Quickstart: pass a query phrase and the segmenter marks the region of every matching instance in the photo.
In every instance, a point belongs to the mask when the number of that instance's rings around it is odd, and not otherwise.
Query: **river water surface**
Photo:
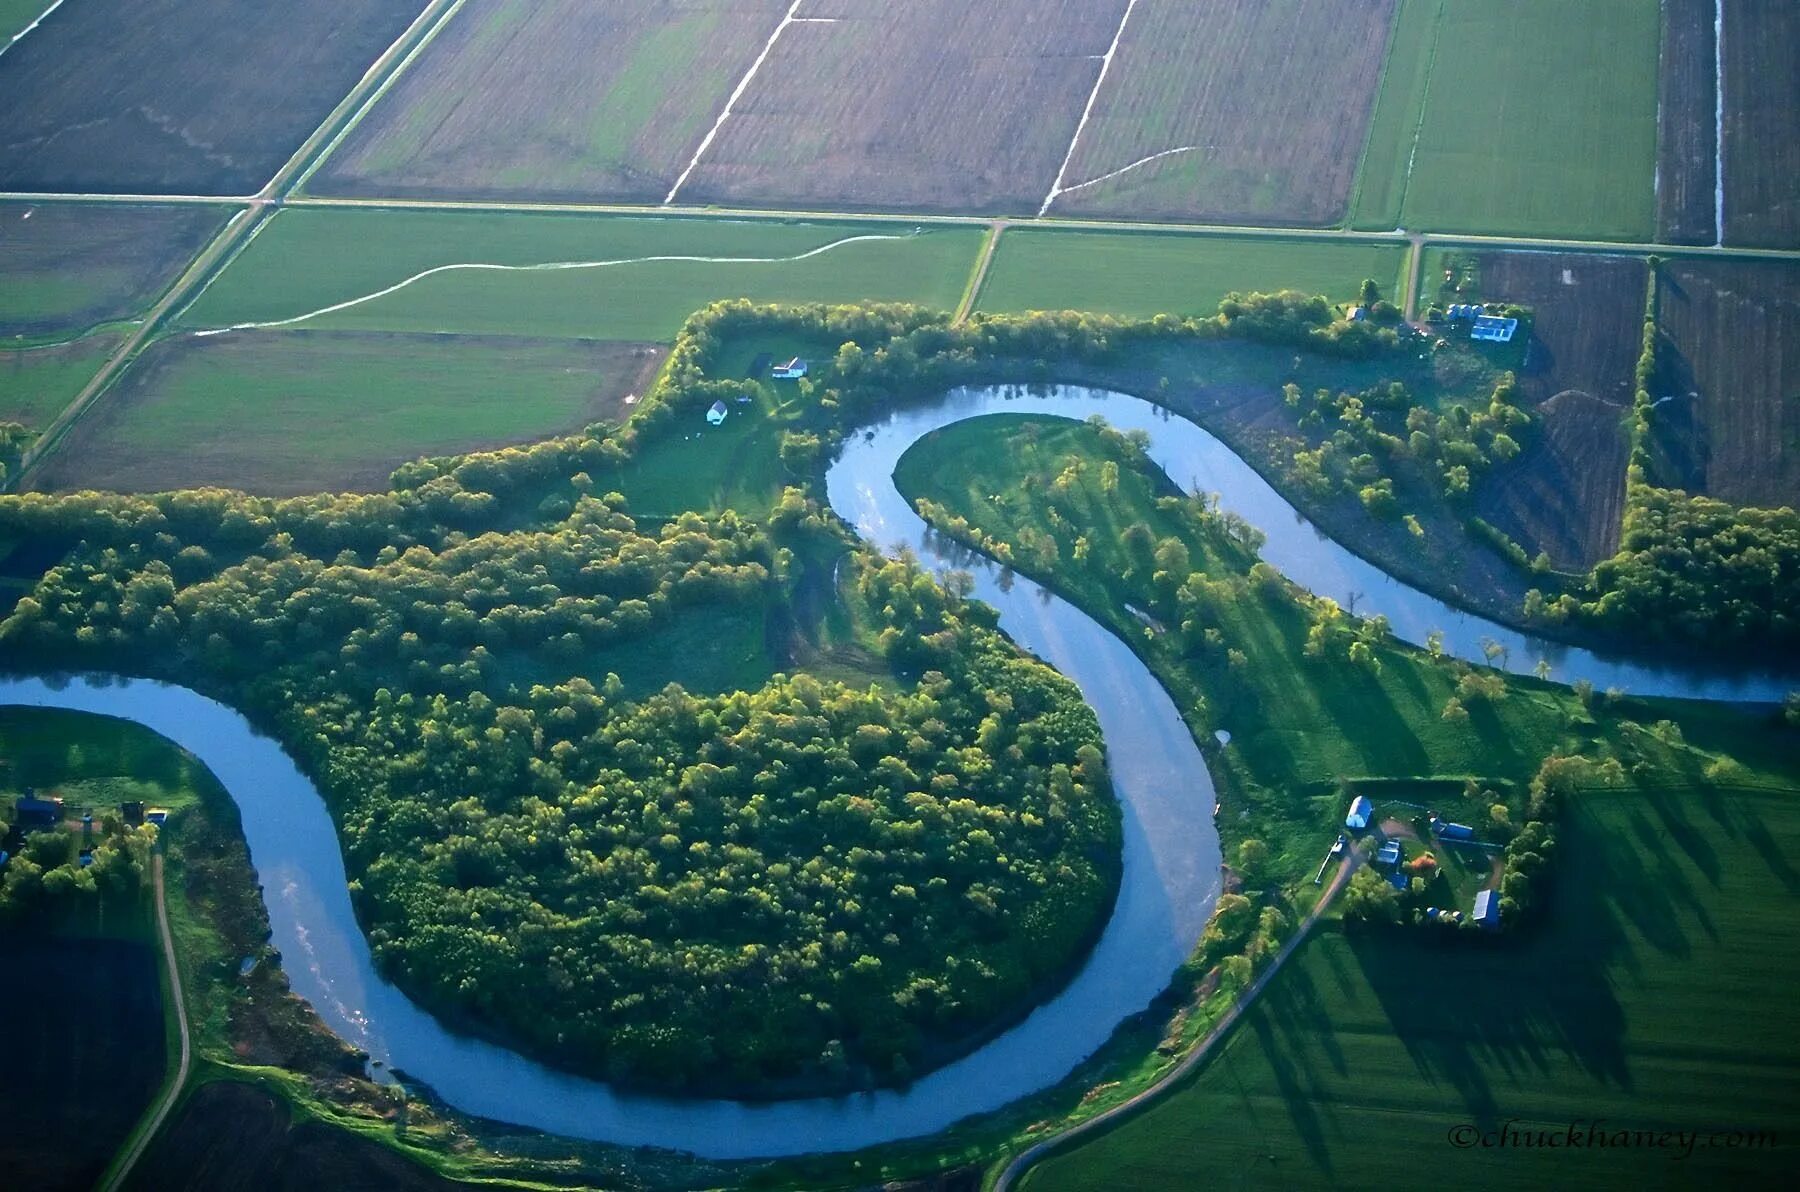
[[[1121,1021],[1146,1007],[1196,944],[1220,889],[1213,787],[1199,751],[1167,694],[1124,644],[1072,605],[933,535],[893,487],[893,468],[907,447],[934,429],[992,413],[1029,413],[1080,419],[1099,414],[1115,427],[1150,432],[1153,457],[1181,487],[1211,492],[1267,535],[1263,556],[1304,587],[1389,617],[1398,636],[1416,642],[1441,629],[1448,651],[1480,662],[1485,639],[1505,647],[1504,666],[1527,672],[1545,657],[1558,675],[1647,693],[1715,699],[1778,699],[1787,687],[1773,676],[1728,677],[1633,665],[1526,637],[1450,608],[1391,579],[1314,531],[1268,484],[1209,433],[1136,397],[1069,387],[1036,392],[1001,387],[951,392],[938,403],[902,411],[853,435],[828,474],[829,503],[867,539],[886,549],[905,545],[929,566],[970,572],[976,596],[993,604],[1008,635],[1076,682],[1099,719],[1124,819],[1123,871],[1117,905],[1092,953],[1068,985],[1017,1025],[973,1053],[895,1091],[754,1105],[631,1094],[546,1068],[503,1047],[453,1034],[379,975],[351,907],[336,831],[316,789],[274,741],[257,733],[240,714],[191,690],[137,679],[0,680],[0,703],[61,707],[132,719],[176,742],[204,762],[236,801],[289,979],[334,1030],[378,1061],[428,1085],[460,1111],[546,1131],[625,1145],[671,1148],[724,1159],[848,1150],[935,1132],[1054,1084],[1103,1043]]]

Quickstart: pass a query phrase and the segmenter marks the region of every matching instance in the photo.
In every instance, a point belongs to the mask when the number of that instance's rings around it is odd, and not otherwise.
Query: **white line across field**
[[[1080,183],[1062,188],[1059,194],[1069,194],[1113,179],[1133,170],[1161,159],[1181,153],[1197,151],[1202,147],[1195,145],[1187,145],[1161,151],[1139,159],[1125,166]]]
[[[804,0],[794,0],[783,18],[769,37],[760,53],[728,98],[725,106],[664,199],[664,206],[671,204],[733,111],[734,107],[771,53],[775,45],[787,28],[798,20],[797,13]]]
[[[553,262],[523,265],[471,262],[440,265],[419,272],[397,283],[376,291],[285,319],[249,322],[193,332],[196,337],[214,336],[234,331],[282,328],[356,307],[391,295],[435,275],[456,272],[555,272],[589,270],[626,265],[656,263],[747,264],[785,264],[807,260],[848,245],[861,242],[906,240],[922,234],[917,230],[903,234],[866,234],[842,238],[795,255],[780,257],[727,257],[692,255],[660,255],[604,260]]]
[[[1725,227],[1725,151],[1724,147],[1725,93],[1723,38],[1725,0],[1715,0],[1715,225],[1716,233],[1715,246],[1722,246]]]
[[[2,55],[20,40],[33,31],[50,15],[63,4],[65,0],[54,0],[32,22],[8,39],[4,45],[0,45],[0,55]]]
[[[1082,134],[1089,120],[1138,0],[1129,0],[1108,50],[1101,58],[1101,67],[1056,176],[1037,213],[1040,217],[1046,214],[1054,201],[1063,191],[1062,184],[1079,143]]]

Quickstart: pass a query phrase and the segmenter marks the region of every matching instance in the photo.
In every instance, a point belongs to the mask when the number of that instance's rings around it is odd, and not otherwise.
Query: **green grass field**
[[[1191,569],[1218,581],[1245,574],[1252,556],[1157,501],[1172,492],[1160,471],[1151,477],[1122,461],[1113,492],[1105,491],[1104,463],[1118,458],[1090,427],[1062,420],[1000,415],[958,423],[923,439],[901,458],[895,480],[908,497],[927,497],[1015,550],[1015,564],[1023,573],[1045,577],[1031,541],[1057,540],[1054,586],[1138,650],[1201,738],[1223,727],[1233,739],[1211,767],[1227,807],[1220,824],[1228,845],[1246,835],[1262,837],[1276,855],[1271,870],[1290,879],[1310,873],[1341,825],[1341,781],[1382,780],[1369,788],[1382,812],[1409,821],[1415,812],[1386,805],[1397,800],[1429,801],[1450,816],[1486,813],[1487,801],[1461,797],[1462,781],[1472,777],[1516,808],[1541,759],[1556,749],[1586,752],[1599,748],[1654,771],[1696,775],[1727,754],[1764,782],[1795,776],[1794,766],[1730,713],[1699,705],[1679,710],[1687,742],[1671,747],[1640,727],[1670,713],[1636,705],[1599,716],[1585,707],[1564,687],[1513,678],[1499,700],[1469,698],[1467,720],[1446,721],[1441,714],[1460,682],[1456,669],[1391,640],[1373,645],[1379,668],[1346,664],[1342,645],[1329,660],[1308,656],[1308,612],[1280,591],[1221,588],[1203,614],[1220,639],[1212,645],[1184,646],[1176,633],[1151,634],[1126,607],[1129,603],[1169,620],[1148,567],[1125,545],[1130,526],[1143,525],[1157,544],[1173,538],[1184,544]],[[1397,793],[1383,786],[1444,778],[1428,795]]]
[[[1800,1110],[1800,1037],[1783,1027],[1787,992],[1800,976],[1800,937],[1792,912],[1800,881],[1800,795],[1703,790],[1590,794],[1575,801],[1564,822],[1562,862],[1552,917],[1536,935],[1496,948],[1435,948],[1410,937],[1357,937],[1328,927],[1306,944],[1198,1076],[1123,1125],[1031,1171],[1022,1185],[1031,1190],[1205,1186],[1223,1178],[1233,1187],[1375,1187],[1416,1164],[1439,1186],[1496,1188],[1772,1185],[1794,1164],[1791,1126]],[[1571,1123],[1598,1120],[1609,1130],[1698,1130],[1710,1136],[1687,1156],[1678,1148],[1529,1149],[1452,1145],[1449,1131],[1462,1124],[1562,1131]],[[1711,1131],[1773,1131],[1785,1146],[1770,1151],[1711,1144]]]
[[[1358,230],[1387,231],[1400,227],[1411,159],[1411,151],[1433,65],[1444,0],[1399,0],[1383,74],[1350,209],[1350,226]]]
[[[457,271],[435,274],[383,298],[304,323],[307,328],[506,334],[646,341],[670,341],[689,314],[715,299],[746,297],[772,302],[902,301],[953,309],[961,294],[981,243],[982,229],[931,225],[914,237],[912,224],[816,223],[358,209],[295,209],[282,212],[181,318],[182,327],[199,328],[284,319],[377,292],[430,269],[462,262],[518,266],[676,256],[727,258],[792,258],[858,236],[890,237],[844,244],[803,260],[772,263],[654,262],[551,271]]]
[[[1562,0],[1524,0],[1501,6],[1474,0],[1441,0],[1441,5],[1415,0],[1406,6],[1381,97],[1354,225],[1393,227],[1395,167],[1402,171],[1403,223],[1408,229],[1603,239],[1648,239],[1653,232],[1660,37],[1659,7],[1643,0],[1590,0],[1576,17]],[[1421,110],[1419,79],[1428,68],[1415,156],[1411,142],[1415,124],[1401,113]]]
[[[410,458],[535,439],[624,413],[619,401],[629,392],[645,392],[661,354],[647,346],[565,340],[295,332],[259,332],[163,340],[136,364],[104,406],[52,460],[46,481],[57,487],[100,487],[147,490],[214,484],[270,493],[382,487],[393,467]]]
[[[67,345],[12,351],[0,350],[0,421],[15,421],[39,430],[58,414],[95,375],[108,354],[118,345],[119,335],[99,333]]]
[[[1310,239],[1012,229],[1002,235],[976,305],[979,310],[998,313],[1071,309],[1138,318],[1164,313],[1212,315],[1227,292],[1293,289],[1349,300],[1363,279],[1373,276],[1388,294],[1397,293],[1406,250],[1403,245],[1346,244]]]

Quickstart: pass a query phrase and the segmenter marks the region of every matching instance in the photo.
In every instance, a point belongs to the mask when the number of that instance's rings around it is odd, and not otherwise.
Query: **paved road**
[[[1031,1166],[1074,1139],[1096,1131],[1137,1110],[1204,1062],[1287,962],[1366,857],[1360,845],[1349,852],[1321,897],[1274,959],[1190,1053],[1147,1088],[1118,1105],[1063,1132],[1040,1141],[1013,1158],[1002,1171],[994,1186],[994,1192],[1008,1192]]]
[[[182,984],[166,907],[163,857],[160,850],[152,857],[152,884],[164,962],[168,977],[170,996],[175,1010],[179,1037],[179,1057],[175,1072],[158,1103],[103,1187],[103,1192],[111,1192],[123,1186],[133,1168],[161,1127],[185,1085],[191,1066],[190,1030]]]

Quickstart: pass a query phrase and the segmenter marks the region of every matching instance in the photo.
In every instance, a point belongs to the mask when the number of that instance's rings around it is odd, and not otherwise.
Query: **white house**
[[[802,358],[796,357],[785,363],[779,364],[774,366],[771,374],[774,379],[796,379],[807,376],[808,370],[808,362]]]
[[[722,400],[716,400],[706,412],[706,421],[713,426],[719,426],[726,420],[728,409]]]

